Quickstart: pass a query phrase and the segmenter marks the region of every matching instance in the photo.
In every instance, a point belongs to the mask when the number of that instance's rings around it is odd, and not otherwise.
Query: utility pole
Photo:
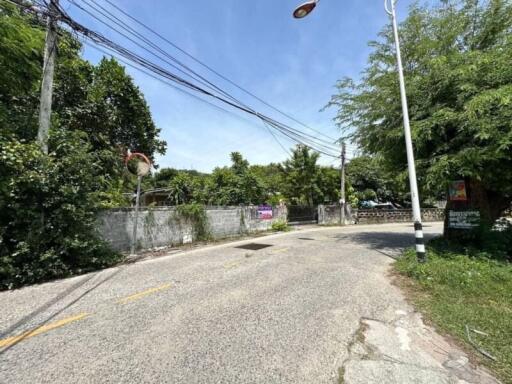
[[[345,174],[346,152],[346,147],[345,142],[342,142],[341,157],[341,188],[340,211],[340,221],[342,226],[344,226],[346,222],[345,217],[345,207],[346,201],[345,203],[346,198],[345,193]]]
[[[47,30],[45,42],[43,74],[42,80],[40,102],[39,121],[39,125],[37,137],[37,141],[43,153],[48,154],[48,139],[51,120],[54,71],[57,46],[57,21],[56,16],[58,9],[58,4],[59,0],[50,0],[49,11],[49,15],[47,23]]]

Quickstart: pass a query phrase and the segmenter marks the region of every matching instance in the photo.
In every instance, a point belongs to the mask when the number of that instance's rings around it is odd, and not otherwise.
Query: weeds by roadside
[[[425,264],[417,264],[414,251],[410,250],[395,264],[396,270],[402,275],[408,277],[409,289],[413,301],[437,327],[462,341],[468,348],[474,351],[468,340],[466,333],[466,326],[483,332],[488,335],[475,334],[471,336],[483,349],[497,358],[495,362],[482,356],[482,362],[497,373],[505,383],[512,383],[512,265],[506,261],[493,259],[491,253],[457,247],[451,247],[442,239],[436,239],[429,244],[429,262]]]
[[[283,220],[277,220],[272,223],[272,227],[271,227],[273,231],[282,232],[287,232],[291,230],[291,228],[289,227],[287,222]]]

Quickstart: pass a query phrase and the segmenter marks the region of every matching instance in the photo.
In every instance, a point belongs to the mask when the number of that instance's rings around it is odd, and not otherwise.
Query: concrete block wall
[[[174,246],[195,241],[193,224],[181,217],[174,207],[160,207],[151,209],[143,208],[139,211],[137,238],[137,249],[150,249],[160,247]],[[273,220],[263,220],[258,218],[257,207],[207,207],[206,211],[209,232],[213,239],[218,239],[234,237],[244,234],[270,230],[274,221],[287,219],[286,207],[273,207]],[[134,221],[134,209],[127,209],[115,209],[103,211],[98,217],[97,224],[98,233],[117,251],[128,251],[131,245]]]
[[[340,205],[318,205],[318,225],[339,225],[341,221],[341,209]],[[346,205],[345,210],[345,219],[347,224],[354,224],[355,222],[354,213],[350,205]]]
[[[347,212],[347,223],[370,224],[406,222],[413,222],[412,209],[388,210],[383,210],[371,209],[369,210],[355,210],[349,214]],[[318,216],[320,225],[335,225],[340,223],[340,206],[333,205],[327,206],[320,205],[318,208],[319,212]],[[444,210],[436,208],[428,208],[422,210],[422,218],[424,222],[444,221]]]
[[[387,210],[380,210],[375,209],[371,210],[358,210],[356,215],[358,224],[370,224],[389,223],[410,222],[414,222],[412,211],[411,209]],[[426,222],[444,221],[444,209],[428,208],[426,209],[422,209],[422,220]]]

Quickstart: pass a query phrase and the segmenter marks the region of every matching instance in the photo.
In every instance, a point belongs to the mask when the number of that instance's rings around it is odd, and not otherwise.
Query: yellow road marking
[[[125,304],[129,302],[133,301],[148,295],[168,288],[171,287],[171,284],[166,284],[159,287],[153,288],[124,298],[119,300],[118,303]]]
[[[56,322],[41,326],[34,329],[26,332],[19,335],[0,340],[0,347],[4,347],[12,345],[18,343],[18,342],[38,335],[73,322],[78,321],[90,315],[87,313],[83,313],[76,316],[63,319]]]
[[[283,253],[288,251],[290,249],[288,248],[281,248],[283,249],[278,249],[271,251],[272,254]]]

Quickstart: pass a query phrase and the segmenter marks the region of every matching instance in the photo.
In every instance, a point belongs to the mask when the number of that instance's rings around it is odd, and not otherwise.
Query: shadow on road
[[[404,249],[414,247],[415,245],[415,237],[414,233],[381,232],[357,232],[359,233],[341,234],[336,235],[337,241],[348,241],[360,244],[391,258],[396,259],[400,256]],[[439,236],[438,234],[425,234],[425,242]]]
[[[8,328],[0,334],[0,339],[5,337],[17,329],[30,322],[34,318],[76,291],[99,275],[102,272],[98,272],[86,277],[68,288],[24,317]],[[56,317],[61,313],[79,301],[87,295],[120,273],[125,268],[118,268],[107,276],[86,290],[76,298],[59,310],[37,324],[32,329],[32,330],[23,335],[23,337],[1,350],[0,351],[0,355],[4,354],[11,348],[31,335],[32,332],[43,326]]]

